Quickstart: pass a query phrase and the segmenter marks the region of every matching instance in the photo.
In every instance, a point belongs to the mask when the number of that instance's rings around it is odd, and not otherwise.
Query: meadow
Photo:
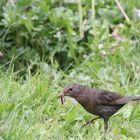
[[[125,18],[116,4],[110,0],[104,1],[97,1],[94,6],[93,0],[83,1],[83,3],[71,1],[55,1],[53,2],[45,0],[37,1],[22,0],[15,2],[11,5],[10,1],[2,1],[0,8],[0,52],[4,55],[0,57],[0,140],[86,140],[140,140],[140,102],[132,102],[125,106],[110,118],[108,132],[104,134],[103,120],[97,120],[95,123],[85,127],[81,127],[86,121],[95,117],[87,112],[73,99],[67,97],[63,106],[57,97],[65,86],[72,83],[78,83],[92,87],[100,88],[115,91],[122,95],[140,95],[140,6],[140,2],[136,0],[121,1],[121,5],[129,18]],[[89,9],[97,12],[96,14],[86,13]]]

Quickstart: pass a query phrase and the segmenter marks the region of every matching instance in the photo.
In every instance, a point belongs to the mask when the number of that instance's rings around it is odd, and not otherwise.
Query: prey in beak
[[[60,98],[61,99],[61,103],[64,104],[65,101],[63,92],[56,98]]]

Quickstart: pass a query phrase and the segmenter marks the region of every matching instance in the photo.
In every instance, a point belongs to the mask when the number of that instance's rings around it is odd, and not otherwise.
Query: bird
[[[104,131],[106,132],[108,128],[108,122],[110,117],[114,114],[126,104],[132,101],[135,101],[140,100],[140,96],[123,96],[119,94],[116,92],[114,92],[102,89],[95,88],[91,88],[84,85],[78,84],[71,84],[69,85],[64,87],[63,91],[61,93],[58,97],[59,98],[61,98],[61,102],[63,105],[64,101],[64,96],[68,96],[73,98],[80,104],[81,104],[84,109],[88,112],[94,115],[99,116],[85,123],[83,126],[85,126],[88,124],[94,123],[95,120],[102,118],[104,121]]]

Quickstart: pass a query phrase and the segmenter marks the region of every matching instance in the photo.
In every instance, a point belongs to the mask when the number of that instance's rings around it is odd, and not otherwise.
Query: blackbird
[[[107,131],[108,127],[108,121],[110,117],[114,114],[121,108],[126,104],[132,101],[140,100],[140,96],[124,96],[117,94],[119,93],[109,91],[107,90],[92,88],[90,88],[86,86],[78,84],[74,84],[64,87],[64,88],[62,92],[58,97],[61,98],[61,102],[63,105],[64,100],[64,96],[68,96],[73,98],[77,100],[78,103],[82,105],[84,109],[88,111],[90,113],[99,116],[85,123],[84,126],[86,125],[94,122],[94,120],[101,118],[104,120],[104,128],[105,132]]]

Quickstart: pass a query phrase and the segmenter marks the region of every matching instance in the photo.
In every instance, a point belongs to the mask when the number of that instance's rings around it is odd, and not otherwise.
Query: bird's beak
[[[58,96],[57,98],[60,98],[65,96],[64,93],[65,92],[61,92]]]
[[[61,98],[61,102],[63,105],[65,100],[64,99],[65,94],[64,96],[64,92],[63,92],[56,98]]]

